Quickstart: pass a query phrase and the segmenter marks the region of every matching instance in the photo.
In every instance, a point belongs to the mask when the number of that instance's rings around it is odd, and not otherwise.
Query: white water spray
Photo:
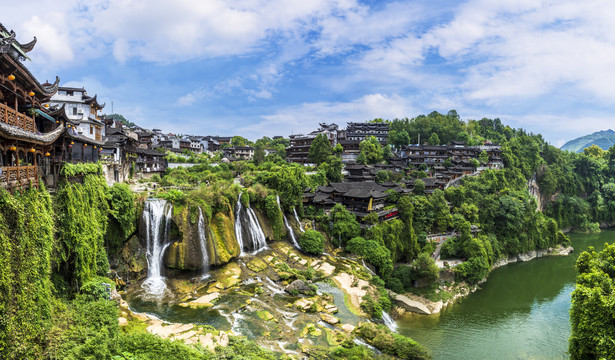
[[[241,255],[245,255],[244,249],[247,247],[255,253],[259,252],[267,247],[266,238],[263,231],[253,210],[249,206],[244,209],[241,203],[241,193],[240,193],[237,201],[235,219],[235,232],[238,243],[241,250]],[[248,239],[244,239],[244,231],[246,231],[246,235],[248,235]],[[247,225],[247,229],[243,227]]]
[[[209,259],[207,245],[207,239],[206,234],[205,223],[202,211],[200,207],[199,208],[198,231],[199,235],[200,245],[202,253],[202,271],[201,275],[203,279],[208,276],[209,268]]]
[[[297,241],[294,231],[290,225],[281,207],[280,203],[279,196],[276,196],[276,199],[278,207],[283,216],[284,223],[289,233],[292,240],[293,244],[296,248],[300,249],[300,247]]]
[[[293,208],[293,212],[296,220],[299,225],[301,232],[305,232],[305,229],[304,229],[300,220],[297,213],[296,208]]]
[[[383,311],[382,312],[382,319],[384,323],[392,332],[396,332],[397,330],[397,325],[396,323],[387,312]]]
[[[166,249],[170,244],[168,239],[172,210],[172,205],[161,199],[148,199],[145,204],[143,214],[143,219],[145,224],[146,244],[146,257],[148,265],[148,275],[142,286],[146,293],[158,299],[163,296],[167,287],[162,274],[163,260],[163,256]]]

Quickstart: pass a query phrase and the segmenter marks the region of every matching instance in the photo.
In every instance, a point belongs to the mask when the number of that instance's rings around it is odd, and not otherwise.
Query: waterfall
[[[279,196],[276,196],[276,199],[278,207],[283,216],[284,223],[290,234],[293,244],[296,248],[300,249],[300,247],[297,241],[294,231],[290,225],[281,207],[280,203]]]
[[[397,325],[396,323],[387,312],[383,311],[382,312],[382,319],[384,323],[392,332],[396,332],[397,330]]]
[[[166,289],[166,284],[162,275],[163,261],[163,256],[166,249],[170,244],[168,240],[169,231],[172,212],[172,205],[161,199],[148,199],[145,204],[143,213],[143,217],[146,239],[146,256],[148,267],[148,272],[147,277],[142,286],[148,294],[158,298],[162,297]]]
[[[296,208],[293,208],[294,215],[296,220],[299,225],[301,232],[305,232],[304,228],[303,227],[296,211]]]
[[[239,247],[241,255],[243,255],[243,250],[244,246],[242,233],[241,220],[241,209],[242,211],[241,197],[242,193],[240,193],[238,197],[237,204],[236,203],[235,225],[235,232]]]
[[[249,223],[249,232],[251,236],[252,242],[252,248],[255,253],[263,249],[267,246],[266,242],[266,238],[262,229],[259,223],[255,213],[249,206],[246,210],[247,210],[249,220],[248,225]]]
[[[202,252],[202,263],[203,261],[202,270],[202,278],[208,277],[209,265],[209,259],[207,247],[207,242],[205,224],[201,208],[199,206],[199,211],[198,230],[201,250]]]
[[[250,206],[244,209],[241,203],[241,194],[240,192],[236,208],[235,232],[239,246],[241,250],[241,255],[245,255],[244,251],[246,248],[254,253],[255,253],[267,247],[266,238],[255,213]]]

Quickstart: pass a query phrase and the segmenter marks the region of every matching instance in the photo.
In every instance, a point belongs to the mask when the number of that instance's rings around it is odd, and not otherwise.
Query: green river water
[[[569,313],[571,293],[574,289],[575,274],[574,263],[581,252],[592,246],[598,251],[602,249],[605,242],[615,243],[615,230],[608,230],[596,235],[569,235],[576,252],[568,256],[549,256],[522,263],[513,263],[494,270],[489,277],[483,288],[444,310],[440,314],[429,316],[407,315],[397,321],[399,333],[410,337],[427,347],[436,360],[453,359],[567,359],[568,339],[570,335]]]

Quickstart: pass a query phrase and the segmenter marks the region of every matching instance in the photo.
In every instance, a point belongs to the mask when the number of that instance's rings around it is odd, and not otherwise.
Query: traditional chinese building
[[[97,100],[97,95],[90,97],[84,88],[59,87],[57,92],[51,98],[49,102],[50,106],[64,107],[66,114],[74,133],[80,135],[84,138],[91,139],[100,143],[105,135],[105,125],[97,113],[104,108],[105,104],[100,104]]]
[[[63,133],[65,119],[59,113],[51,111],[44,105],[57,91],[59,78],[52,84],[48,83],[41,84],[32,74],[23,63],[30,58],[26,55],[33,49],[36,43],[36,38],[30,42],[23,44],[17,41],[15,32],[8,30],[0,23],[0,182],[0,186],[10,191],[26,188],[30,186],[38,187],[39,180],[49,183],[55,184],[60,166],[55,166],[51,159],[58,154],[54,144]]]

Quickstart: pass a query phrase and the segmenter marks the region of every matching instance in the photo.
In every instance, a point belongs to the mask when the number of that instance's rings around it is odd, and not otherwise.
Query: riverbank
[[[570,239],[575,253],[570,256],[545,256],[533,261],[517,262],[495,269],[480,289],[433,316],[426,316],[408,312],[396,319],[399,333],[412,338],[427,347],[435,360],[478,359],[500,359],[504,360],[527,359],[568,359],[568,340],[570,336],[570,318],[571,294],[575,287],[576,270],[575,266],[578,255],[592,245],[599,252],[605,243],[615,243],[615,230],[606,230],[598,234],[571,234]]]
[[[392,316],[396,319],[408,313],[412,313],[424,315],[432,315],[437,314],[450,305],[479,290],[483,284],[487,281],[487,277],[476,285],[470,285],[465,282],[455,282],[454,278],[454,274],[450,267],[440,270],[440,281],[434,289],[429,293],[425,295],[419,295],[411,293],[399,294],[390,291],[389,294],[395,305],[392,310]],[[491,271],[506,265],[519,262],[525,262],[546,256],[567,256],[575,250],[572,246],[567,246],[559,245],[558,247],[546,249],[541,249],[510,256],[506,258],[502,258],[492,265]],[[450,262],[457,265],[462,262],[453,260]]]

